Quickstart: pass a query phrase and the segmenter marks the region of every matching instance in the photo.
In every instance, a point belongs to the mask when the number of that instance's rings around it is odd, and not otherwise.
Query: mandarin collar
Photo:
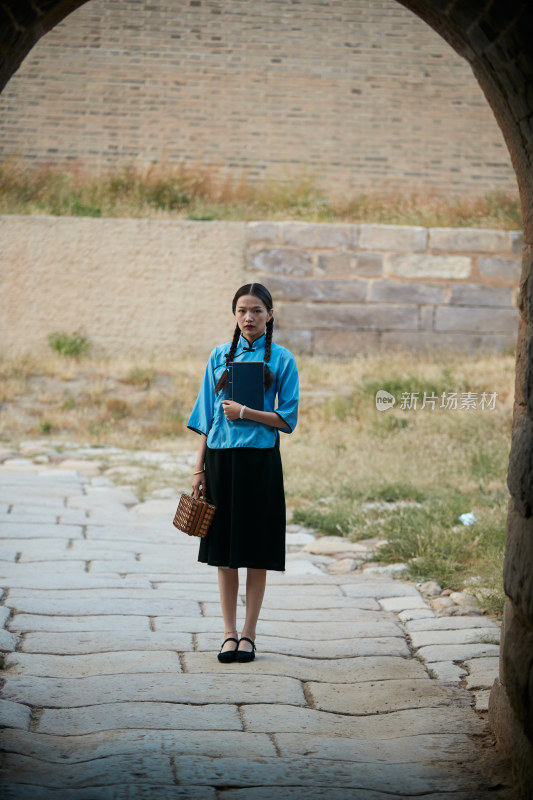
[[[247,339],[243,336],[242,332],[240,335],[239,342],[239,347],[245,351],[252,352],[261,348],[265,347],[266,332],[257,339],[250,345]]]

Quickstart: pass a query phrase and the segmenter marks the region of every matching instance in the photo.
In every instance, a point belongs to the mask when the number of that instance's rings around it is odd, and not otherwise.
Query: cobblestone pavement
[[[414,585],[387,574],[356,571],[328,574],[304,547],[311,534],[291,528],[286,574],[269,573],[263,612],[258,628],[255,663],[222,665],[215,659],[222,639],[216,570],[196,562],[197,542],[171,527],[177,497],[153,496],[141,503],[129,488],[116,486],[81,455],[76,462],[5,456],[0,469],[0,585],[4,588],[0,610],[0,645],[5,654],[1,700],[4,799],[43,800],[60,796],[62,800],[169,798],[377,800],[410,797],[457,800],[514,796],[507,780],[491,776],[485,765],[496,756],[482,747],[487,721],[472,706],[485,707],[488,691],[497,673],[498,625],[481,616],[438,616]]]

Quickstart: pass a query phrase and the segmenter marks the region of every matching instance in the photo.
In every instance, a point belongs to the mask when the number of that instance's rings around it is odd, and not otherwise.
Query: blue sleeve
[[[199,393],[187,424],[188,428],[196,433],[208,435],[213,421],[215,395],[214,390],[215,386],[214,373],[214,352],[213,350],[208,361]]]
[[[280,364],[280,369],[278,377],[278,404],[276,412],[285,422],[289,426],[289,430],[280,428],[279,432],[291,433],[296,426],[298,417],[299,389],[299,381],[296,363],[293,356],[289,353],[287,358]]]

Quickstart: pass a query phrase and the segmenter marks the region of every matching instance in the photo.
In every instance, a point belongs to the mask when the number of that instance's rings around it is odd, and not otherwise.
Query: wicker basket
[[[197,499],[190,495],[186,494],[182,494],[179,501],[178,507],[173,520],[173,525],[178,529],[192,536],[205,537],[208,531],[216,510],[215,506],[201,498]]]

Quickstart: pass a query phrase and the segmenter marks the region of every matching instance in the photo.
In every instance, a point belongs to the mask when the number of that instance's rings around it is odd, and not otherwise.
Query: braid
[[[226,387],[228,382],[228,366],[233,360],[238,344],[241,332],[239,326],[236,325],[230,349],[226,356],[226,368],[216,385],[214,390],[215,394]]]
[[[271,355],[271,349],[274,324],[274,319],[272,318],[266,323],[265,352],[265,376],[264,381],[265,385],[265,389],[269,389],[272,385],[274,378],[273,374],[268,366]]]

